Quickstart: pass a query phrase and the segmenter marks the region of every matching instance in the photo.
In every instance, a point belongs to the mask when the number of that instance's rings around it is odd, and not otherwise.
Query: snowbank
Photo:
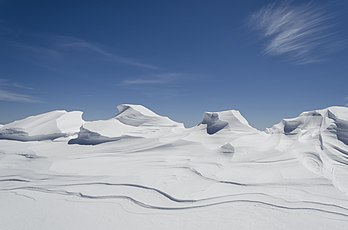
[[[207,127],[206,129],[208,134],[212,135],[222,130],[226,130],[240,132],[250,131],[255,129],[251,127],[245,118],[241,115],[239,111],[235,110],[227,110],[229,111],[213,112],[207,112],[204,114],[202,122],[198,125],[206,125]]]
[[[87,144],[94,145],[118,140],[126,138],[159,138],[177,132],[177,130],[184,130],[183,124],[175,122],[166,117],[161,116],[155,113],[141,105],[122,104],[122,105],[117,106],[119,112],[116,117],[111,119],[87,122],[83,125],[76,139],[69,141],[69,144]]]
[[[4,125],[0,129],[0,139],[16,140],[21,141],[33,141],[52,140],[61,137],[66,137],[75,133],[79,131],[84,122],[82,119],[82,112],[69,112],[61,110],[62,111],[54,111],[30,117]]]

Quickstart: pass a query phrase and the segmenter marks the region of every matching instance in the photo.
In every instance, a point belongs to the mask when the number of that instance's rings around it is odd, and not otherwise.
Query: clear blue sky
[[[262,129],[277,123],[281,118],[294,116],[303,111],[335,105],[346,105],[348,101],[348,53],[347,49],[348,31],[348,1],[296,1],[289,2],[252,0],[248,1],[212,0],[144,1],[140,0],[106,1],[94,1],[0,0],[0,124],[55,109],[82,110],[86,120],[112,118],[116,113],[115,105],[123,103],[142,104],[160,114],[165,115],[190,126],[200,122],[203,111],[217,111],[229,109],[238,109],[253,126]]]

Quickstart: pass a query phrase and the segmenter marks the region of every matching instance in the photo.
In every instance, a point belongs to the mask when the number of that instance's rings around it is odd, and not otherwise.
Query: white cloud
[[[111,60],[122,64],[131,65],[136,67],[148,69],[157,70],[161,69],[160,67],[153,65],[145,63],[140,62],[130,58],[123,57],[113,53],[109,47],[103,46],[102,45],[90,42],[80,39],[72,37],[62,36],[55,36],[55,39],[59,42],[59,46],[64,48],[68,48],[78,50],[84,50],[91,51],[95,53],[103,56]]]
[[[177,73],[166,73],[162,74],[156,74],[148,77],[131,79],[125,80],[121,83],[124,85],[157,85],[173,83],[174,82],[186,75]]]
[[[285,55],[293,60],[295,63],[302,64],[318,62],[324,60],[326,55],[334,50],[333,45],[337,45],[335,37],[334,24],[334,16],[328,13],[324,7],[320,7],[310,3],[298,5],[294,5],[290,2],[284,2],[280,3],[273,3],[262,8],[249,17],[249,22],[250,26],[259,31],[266,42],[263,54],[272,56]]]
[[[29,95],[17,93],[6,90],[4,90],[0,89],[0,101],[15,102],[20,102],[33,103],[37,103],[38,101],[33,97]]]
[[[33,88],[20,84],[16,82],[13,82],[7,79],[0,78],[0,88],[6,87],[10,87],[15,88],[29,90],[33,90]]]
[[[0,101],[11,102],[18,102],[31,103],[35,103],[39,102],[36,98],[28,94],[20,93],[16,92],[16,90],[20,89],[31,90],[32,88],[24,86],[20,84],[4,79],[0,79]]]
[[[102,57],[109,61],[117,63],[131,66],[144,69],[153,70],[158,70],[162,69],[161,67],[138,61],[132,58],[120,56],[114,52],[113,48],[100,44],[69,36],[55,35],[50,36],[46,35],[32,35],[35,39],[40,42],[38,46],[36,43],[29,44],[25,42],[8,41],[1,45],[4,45],[15,48],[19,51],[25,53],[18,56],[26,56],[28,54],[34,58],[29,61],[40,66],[51,69],[57,69],[45,65],[41,60],[54,60],[55,62],[60,59],[64,59],[69,57],[73,54],[92,54],[98,57]],[[40,62],[34,61],[38,58],[40,58]]]
[[[154,79],[156,78],[151,79],[137,78],[139,79],[135,79],[127,80],[123,81],[123,84],[126,85],[147,85],[160,84],[164,84],[169,82],[168,79],[159,79],[161,78]]]

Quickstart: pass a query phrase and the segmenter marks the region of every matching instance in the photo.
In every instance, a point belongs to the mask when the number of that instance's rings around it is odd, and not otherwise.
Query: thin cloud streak
[[[7,79],[0,78],[0,87],[11,87],[21,89],[29,90],[33,90],[33,88],[20,84],[19,83],[10,81]]]
[[[138,78],[140,79],[127,80],[123,81],[123,84],[126,85],[150,85],[165,84],[169,82],[169,80],[167,79],[142,79]]]
[[[261,33],[262,38],[266,40],[266,45],[264,49],[264,55],[274,56],[285,55],[298,64],[303,64],[319,62],[324,60],[326,55],[333,51],[333,45],[336,41],[334,27],[334,15],[328,13],[323,7],[319,7],[311,3],[299,5],[292,5],[291,2],[283,2],[281,3],[273,3],[262,8],[250,16],[248,21],[250,26]]]
[[[172,83],[178,80],[184,76],[186,76],[184,74],[174,73],[166,73],[164,74],[159,74],[151,76],[147,78],[140,78],[125,80],[122,83],[122,85],[160,85]]]
[[[123,57],[115,54],[108,49],[104,46],[103,46],[80,39],[71,37],[61,36],[56,36],[56,38],[58,38],[60,44],[59,45],[60,47],[73,49],[78,50],[82,50],[91,51],[105,57],[110,59],[111,60],[120,63],[137,67],[142,68],[154,70],[160,70],[161,68],[157,66],[144,63],[136,61],[132,59]]]
[[[2,41],[4,45],[15,48],[18,51],[24,53],[24,56],[29,54],[31,56],[35,59],[39,58],[42,59],[47,58],[50,60],[61,60],[74,54],[84,54],[88,53],[100,56],[105,58],[106,60],[121,64],[127,65],[143,69],[152,70],[161,70],[162,68],[158,66],[145,63],[138,61],[134,59],[121,56],[114,53],[112,48],[107,46],[96,43],[90,42],[79,38],[67,36],[59,35],[54,35],[50,36],[44,35],[33,35],[32,37],[36,38],[36,40],[40,42],[40,45],[34,44],[29,44],[25,42],[15,41]]]
[[[0,89],[0,101],[11,102],[18,102],[33,103],[37,103],[40,102],[33,97],[29,95],[17,93],[6,90],[4,90]]]
[[[21,93],[17,93],[15,89],[19,89],[32,90],[32,88],[24,86],[20,84],[13,82],[10,81],[6,79],[0,79],[0,101],[7,102],[17,102],[32,103],[36,103],[41,102],[34,97],[28,94]]]

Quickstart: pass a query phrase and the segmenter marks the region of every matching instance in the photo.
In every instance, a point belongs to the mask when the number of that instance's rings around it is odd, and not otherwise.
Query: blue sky
[[[204,0],[168,1],[40,1],[0,0],[0,123],[5,123],[31,115],[57,109],[84,110],[84,118],[88,120],[112,118],[116,113],[115,105],[123,103],[142,104],[158,113],[191,126],[199,122],[204,111],[217,111],[229,109],[238,109],[254,127],[263,129],[276,123],[282,118],[295,116],[303,111],[331,106],[348,104],[348,53],[347,49],[348,30],[346,24],[348,20],[348,2],[344,0],[331,1],[270,1],[266,0],[234,1],[225,0],[213,1]]]

